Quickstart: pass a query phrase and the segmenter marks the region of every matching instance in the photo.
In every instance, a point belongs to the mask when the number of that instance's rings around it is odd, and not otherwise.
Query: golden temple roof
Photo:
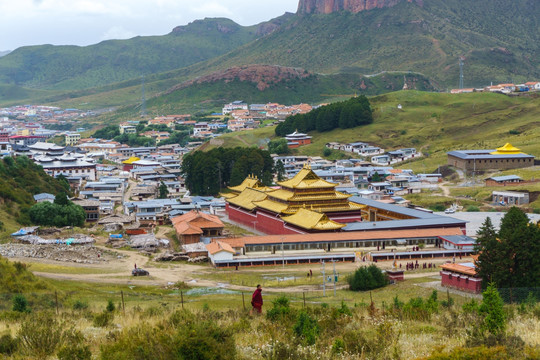
[[[334,188],[338,185],[327,181],[322,179],[312,171],[310,165],[305,165],[293,178],[279,183],[278,184],[283,187],[290,188],[298,189],[323,188]]]
[[[495,152],[489,153],[492,155],[514,155],[521,154],[521,150],[515,147],[509,143],[506,143],[503,147],[497,148]]]
[[[295,214],[288,216],[281,217],[285,222],[305,229],[318,230],[322,230],[326,231],[331,230],[337,230],[342,228],[346,226],[346,224],[341,224],[329,219],[325,214],[313,211],[304,208],[300,208]]]
[[[263,187],[263,186],[260,180],[255,176],[249,176],[239,185],[234,187],[230,186],[228,188],[233,191],[239,193],[243,191],[244,189],[249,188],[254,188]]]
[[[227,198],[227,201],[231,204],[241,207],[248,210],[252,210],[255,209],[256,205],[254,202],[263,200],[267,197],[266,193],[252,188],[246,187],[241,193],[236,196]]]
[[[129,159],[122,162],[124,164],[131,165],[133,162],[141,160],[140,158],[136,157],[130,157]]]
[[[255,202],[255,205],[260,208],[274,212],[280,214],[287,212],[288,206],[288,204],[285,204],[267,199],[266,199],[259,201]]]

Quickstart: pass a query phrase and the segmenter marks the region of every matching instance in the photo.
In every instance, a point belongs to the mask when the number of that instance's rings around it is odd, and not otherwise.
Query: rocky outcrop
[[[311,14],[316,13],[327,14],[340,11],[349,11],[355,13],[376,8],[382,8],[395,6],[397,4],[402,1],[408,1],[406,2],[416,3],[421,6],[423,5],[423,0],[300,0],[297,14]]]
[[[233,81],[248,82],[255,83],[258,89],[262,91],[266,89],[271,85],[284,81],[307,78],[311,75],[303,69],[278,66],[262,65],[248,65],[250,66],[234,67],[226,70],[213,73],[181,84],[170,89],[165,93],[170,93],[196,84],[211,83],[222,81],[227,83]]]

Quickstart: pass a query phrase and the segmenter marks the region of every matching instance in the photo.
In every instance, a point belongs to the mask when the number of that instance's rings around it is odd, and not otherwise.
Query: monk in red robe
[[[251,303],[252,307],[251,314],[255,311],[257,313],[262,313],[262,307],[263,303],[262,294],[262,289],[260,284],[259,284],[253,294],[252,297]]]

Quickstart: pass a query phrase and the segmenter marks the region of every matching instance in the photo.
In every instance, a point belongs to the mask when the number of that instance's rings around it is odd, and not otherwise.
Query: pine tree
[[[483,293],[483,300],[481,306],[480,304],[479,312],[484,318],[483,320],[482,329],[496,336],[499,335],[504,335],[506,327],[506,319],[503,306],[504,304],[496,288],[494,283],[490,283],[487,288]]]

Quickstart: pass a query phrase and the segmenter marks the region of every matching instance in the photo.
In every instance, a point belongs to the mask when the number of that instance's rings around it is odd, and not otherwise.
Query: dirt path
[[[447,197],[451,197],[451,194],[449,188],[446,186],[450,183],[446,182],[442,182],[444,183],[439,183],[438,186],[442,191],[444,196]]]

